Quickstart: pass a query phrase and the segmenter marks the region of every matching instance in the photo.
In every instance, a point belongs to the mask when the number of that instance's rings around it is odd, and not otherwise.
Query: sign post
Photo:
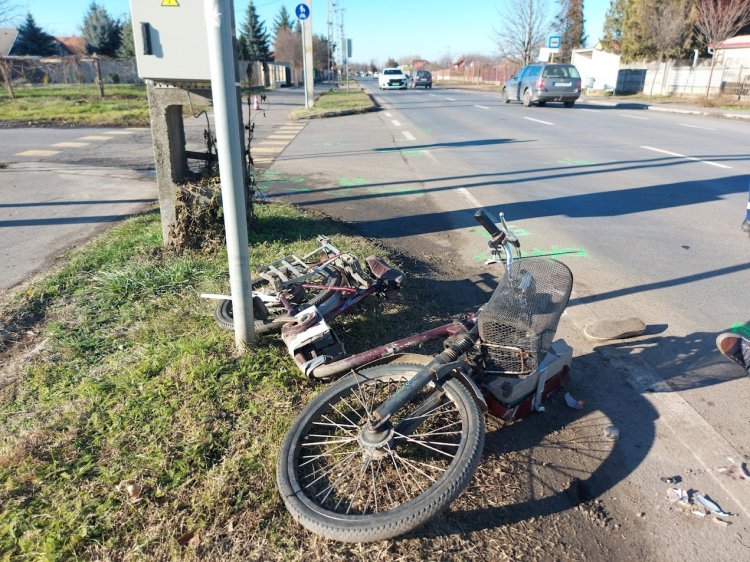
[[[550,36],[548,43],[549,52],[551,55],[552,62],[554,62],[554,55],[560,51],[561,43],[561,36]]]
[[[314,93],[313,56],[313,49],[312,32],[310,0],[305,0],[305,3],[301,3],[296,6],[295,11],[296,16],[302,23],[302,33],[303,65],[305,96],[305,107],[309,109],[314,106]]]

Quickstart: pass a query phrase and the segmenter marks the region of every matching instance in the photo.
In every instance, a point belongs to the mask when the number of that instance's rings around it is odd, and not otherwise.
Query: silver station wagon
[[[581,94],[581,77],[575,66],[571,64],[557,64],[537,63],[526,66],[504,84],[501,95],[504,102],[508,104],[511,100],[522,101],[524,106],[538,105],[543,106],[548,102],[562,102],[565,107],[572,107]]]

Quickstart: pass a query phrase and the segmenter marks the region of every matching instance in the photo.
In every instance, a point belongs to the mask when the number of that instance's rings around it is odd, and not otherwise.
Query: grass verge
[[[0,121],[15,123],[32,123],[36,125],[117,126],[149,126],[149,112],[145,86],[119,85],[105,85],[105,97],[99,100],[97,87],[93,85],[16,87],[14,91],[16,100],[10,99],[4,89],[0,90]]]
[[[250,352],[238,358],[233,352],[233,334],[221,331],[212,319],[212,302],[199,299],[198,293],[227,290],[226,255],[198,253],[171,254],[163,251],[159,215],[154,213],[130,220],[68,256],[60,270],[16,296],[1,320],[27,315],[37,318],[34,328],[47,343],[28,361],[20,378],[0,391],[0,560],[139,559],[298,559],[310,555],[322,559],[369,558],[367,548],[333,545],[306,532],[287,516],[275,487],[275,464],[279,443],[297,411],[322,387],[301,376],[276,337],[263,338]],[[252,263],[265,263],[289,253],[312,250],[318,233],[333,235],[334,243],[361,256],[383,252],[364,239],[349,235],[341,226],[278,204],[257,205],[259,233],[250,236]],[[425,299],[407,286],[395,304],[370,298],[357,313],[336,320],[336,329],[351,351],[362,350],[395,334],[410,333],[423,322]]]
[[[290,114],[290,118],[295,119],[305,119],[355,114],[373,110],[377,107],[370,96],[357,86],[353,86],[349,92],[341,89],[327,92],[320,95],[315,101],[314,107],[310,109],[305,108],[297,109]]]

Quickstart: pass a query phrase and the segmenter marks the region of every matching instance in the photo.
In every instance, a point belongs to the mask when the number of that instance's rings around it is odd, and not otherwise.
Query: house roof
[[[15,28],[0,28],[0,56],[8,56],[9,53],[18,35],[18,30]]]
[[[720,49],[747,48],[750,47],[750,35],[739,35],[726,40],[718,45],[717,48]]]
[[[54,38],[72,55],[86,55],[86,43],[83,37],[77,36],[63,36]]]

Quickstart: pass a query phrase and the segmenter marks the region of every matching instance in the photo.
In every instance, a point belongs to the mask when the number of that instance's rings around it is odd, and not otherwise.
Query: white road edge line
[[[475,105],[475,107],[483,109],[490,109],[490,108],[485,106],[479,105]]]
[[[649,119],[645,117],[635,116],[624,114],[620,114],[621,117],[634,119],[643,120],[649,120]]]
[[[393,119],[395,120],[392,120],[392,124],[397,127],[400,127],[401,125],[401,123],[397,120]]]
[[[408,131],[402,131],[403,136],[408,140],[412,141],[416,140],[416,139],[413,134],[412,134]]]
[[[680,123],[679,125],[681,126],[698,129],[710,131],[715,131],[715,129],[711,128],[704,127],[686,124]]]
[[[533,118],[528,117],[524,117],[524,119],[525,119],[542,124],[553,126],[555,124],[553,123],[544,121]]]
[[[673,156],[679,157],[717,167],[727,169],[733,169],[733,167],[715,162],[710,161],[701,159],[696,157],[692,157],[678,153],[660,149],[654,147],[646,146],[641,146],[641,148]]]
[[[457,190],[469,201],[470,205],[471,204],[477,209],[483,208],[481,204],[466,188],[462,187]]]

